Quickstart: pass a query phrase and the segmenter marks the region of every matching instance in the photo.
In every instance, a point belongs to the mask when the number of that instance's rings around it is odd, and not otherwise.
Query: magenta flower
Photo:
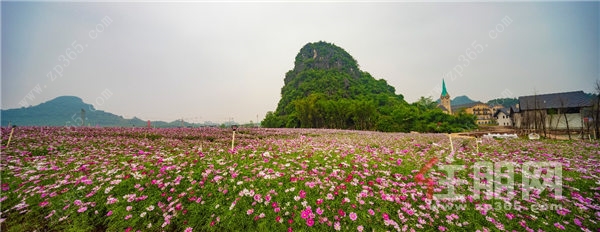
[[[306,192],[304,190],[300,190],[299,192],[299,196],[302,200],[303,199],[306,197]]]
[[[369,208],[368,213],[372,216],[376,215],[375,214],[374,210],[370,209]]]
[[[438,230],[441,231],[446,231],[446,227],[442,226],[438,226]]]
[[[306,221],[307,226],[312,227],[314,224],[314,220],[311,218],[310,218],[307,220]]]
[[[132,218],[132,215],[130,214],[124,217],[126,218],[123,219],[127,220]]]
[[[554,224],[555,227],[559,229],[563,230],[566,228],[564,226],[557,222],[557,223]]]
[[[338,212],[338,214],[342,217],[346,216],[346,213],[341,209],[339,209]]]
[[[560,208],[556,210],[557,214],[562,215],[560,216],[564,216],[568,214],[569,212],[570,214],[570,210],[566,208]]]
[[[577,226],[581,227],[582,226],[582,222],[577,218],[574,218],[574,222]]]
[[[384,220],[389,220],[389,215],[387,213],[383,213],[382,217],[383,217]]]
[[[39,204],[40,207],[44,207],[48,205],[50,203],[48,201],[44,201]]]
[[[77,212],[81,213],[86,211],[87,209],[88,208],[84,206],[84,207],[79,208]]]
[[[106,216],[111,216],[113,213],[113,211],[111,210],[107,212],[109,213],[106,214]]]
[[[311,212],[307,209],[305,211],[304,209],[301,213],[301,217],[302,219],[306,219],[309,218]]]
[[[192,232],[193,230],[193,228],[192,227],[188,227],[183,231],[186,232]]]

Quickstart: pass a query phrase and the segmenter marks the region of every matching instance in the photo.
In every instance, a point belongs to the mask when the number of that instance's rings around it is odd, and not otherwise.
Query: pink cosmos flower
[[[565,227],[559,223],[558,222],[554,224],[555,227],[562,230],[565,230]]]
[[[307,209],[308,210],[303,210],[301,213],[301,218],[303,219],[307,219],[310,215],[310,211]]]
[[[132,215],[130,214],[124,217],[126,218],[123,219],[127,220],[132,218]]]
[[[383,213],[382,218],[383,216],[383,219],[387,221],[388,219],[389,221],[389,215],[387,213]]]
[[[343,217],[347,214],[341,209],[340,210],[339,208],[338,213],[341,217]]]
[[[300,190],[299,193],[300,198],[303,199],[306,197],[306,192],[304,190]]]
[[[56,212],[56,210],[52,210],[46,217],[45,215],[45,219],[47,219],[54,215]]]
[[[319,206],[316,210],[316,212],[318,215],[322,215],[323,211],[324,212]]]
[[[376,215],[375,214],[374,210],[370,209],[369,208],[368,213],[372,216]]]
[[[353,212],[352,211],[349,215],[350,219],[353,221],[355,221],[357,218],[357,214]]]
[[[111,216],[113,213],[113,211],[111,210],[107,212],[109,213],[106,214],[106,216]]]
[[[79,208],[77,212],[81,213],[86,211],[87,209],[88,208],[84,206],[84,207]]]
[[[560,216],[564,216],[567,215],[570,211],[569,209],[565,208],[560,208],[556,210],[557,214],[562,215]]]
[[[333,194],[329,193],[328,192],[326,199],[331,200],[335,199],[334,198]]]
[[[341,225],[339,221],[336,221],[334,224],[334,228],[336,231],[340,231],[341,229]]]
[[[582,226],[582,222],[577,218],[574,218],[574,222],[577,226],[581,227]]]
[[[40,207],[44,207],[48,205],[50,203],[48,201],[44,201],[39,204]]]
[[[247,215],[249,215],[253,214],[254,210],[252,209],[248,209],[247,211]]]
[[[314,220],[311,218],[309,218],[306,222],[307,226],[312,227],[314,224]]]
[[[193,230],[193,228],[192,227],[188,227],[183,231],[186,232],[192,232]]]

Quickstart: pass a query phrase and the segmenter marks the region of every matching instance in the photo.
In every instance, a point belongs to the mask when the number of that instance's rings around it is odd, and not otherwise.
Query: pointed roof
[[[444,79],[443,80],[442,87],[442,91],[441,96],[448,96],[449,94],[447,92]]]

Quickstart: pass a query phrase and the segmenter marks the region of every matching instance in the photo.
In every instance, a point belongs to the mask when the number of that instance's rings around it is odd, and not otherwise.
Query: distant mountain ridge
[[[517,104],[518,104],[518,99],[516,98],[499,98],[495,99],[492,99],[485,103],[485,104],[492,105],[501,105],[506,108],[508,108]],[[451,100],[451,106],[457,106],[469,104],[477,102],[480,102],[470,99],[468,96],[464,95],[460,95],[462,96],[458,96]],[[436,101],[439,105],[440,103],[440,98]]]
[[[471,99],[467,96],[465,95],[461,95],[463,96],[458,96],[451,100],[451,106],[456,106],[466,104],[468,104],[472,103],[477,102]],[[438,99],[437,101],[438,105],[440,103],[440,99]]]
[[[74,96],[61,96],[35,106],[3,110],[0,111],[1,125],[6,126],[10,123],[11,125],[26,126],[80,126],[83,122],[87,126],[98,126],[107,127],[114,126],[129,127],[134,126],[139,127],[143,127],[147,125],[147,121],[135,117],[131,119],[126,119],[122,117],[111,113],[96,109],[92,104],[85,103],[81,98]],[[169,123],[162,121],[151,121],[152,125],[156,127],[176,127],[181,126],[181,121],[176,121]],[[82,110],[85,111],[85,118],[82,120]],[[183,126],[191,126],[192,124],[184,122]]]

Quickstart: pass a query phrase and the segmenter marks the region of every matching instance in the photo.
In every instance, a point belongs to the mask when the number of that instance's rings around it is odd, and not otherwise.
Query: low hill
[[[95,109],[93,105],[85,103],[81,98],[73,96],[61,96],[49,101],[33,106],[14,109],[0,110],[1,126],[7,126],[9,122],[13,125],[24,126],[79,126],[83,124],[93,126],[115,126],[132,127],[130,126],[142,127],[147,125],[147,121],[135,117],[131,119],[126,119],[120,116],[100,110]],[[151,124],[157,127],[176,127],[181,126],[181,122],[177,121],[169,123],[161,121],[156,121]],[[85,118],[82,118],[82,110],[85,111]],[[192,126],[188,123],[185,123],[184,126]]]
[[[498,99],[493,99],[487,102],[487,104],[492,105],[501,105],[506,108],[511,108],[509,107],[514,106],[519,103],[518,99],[516,98],[496,98]]]

